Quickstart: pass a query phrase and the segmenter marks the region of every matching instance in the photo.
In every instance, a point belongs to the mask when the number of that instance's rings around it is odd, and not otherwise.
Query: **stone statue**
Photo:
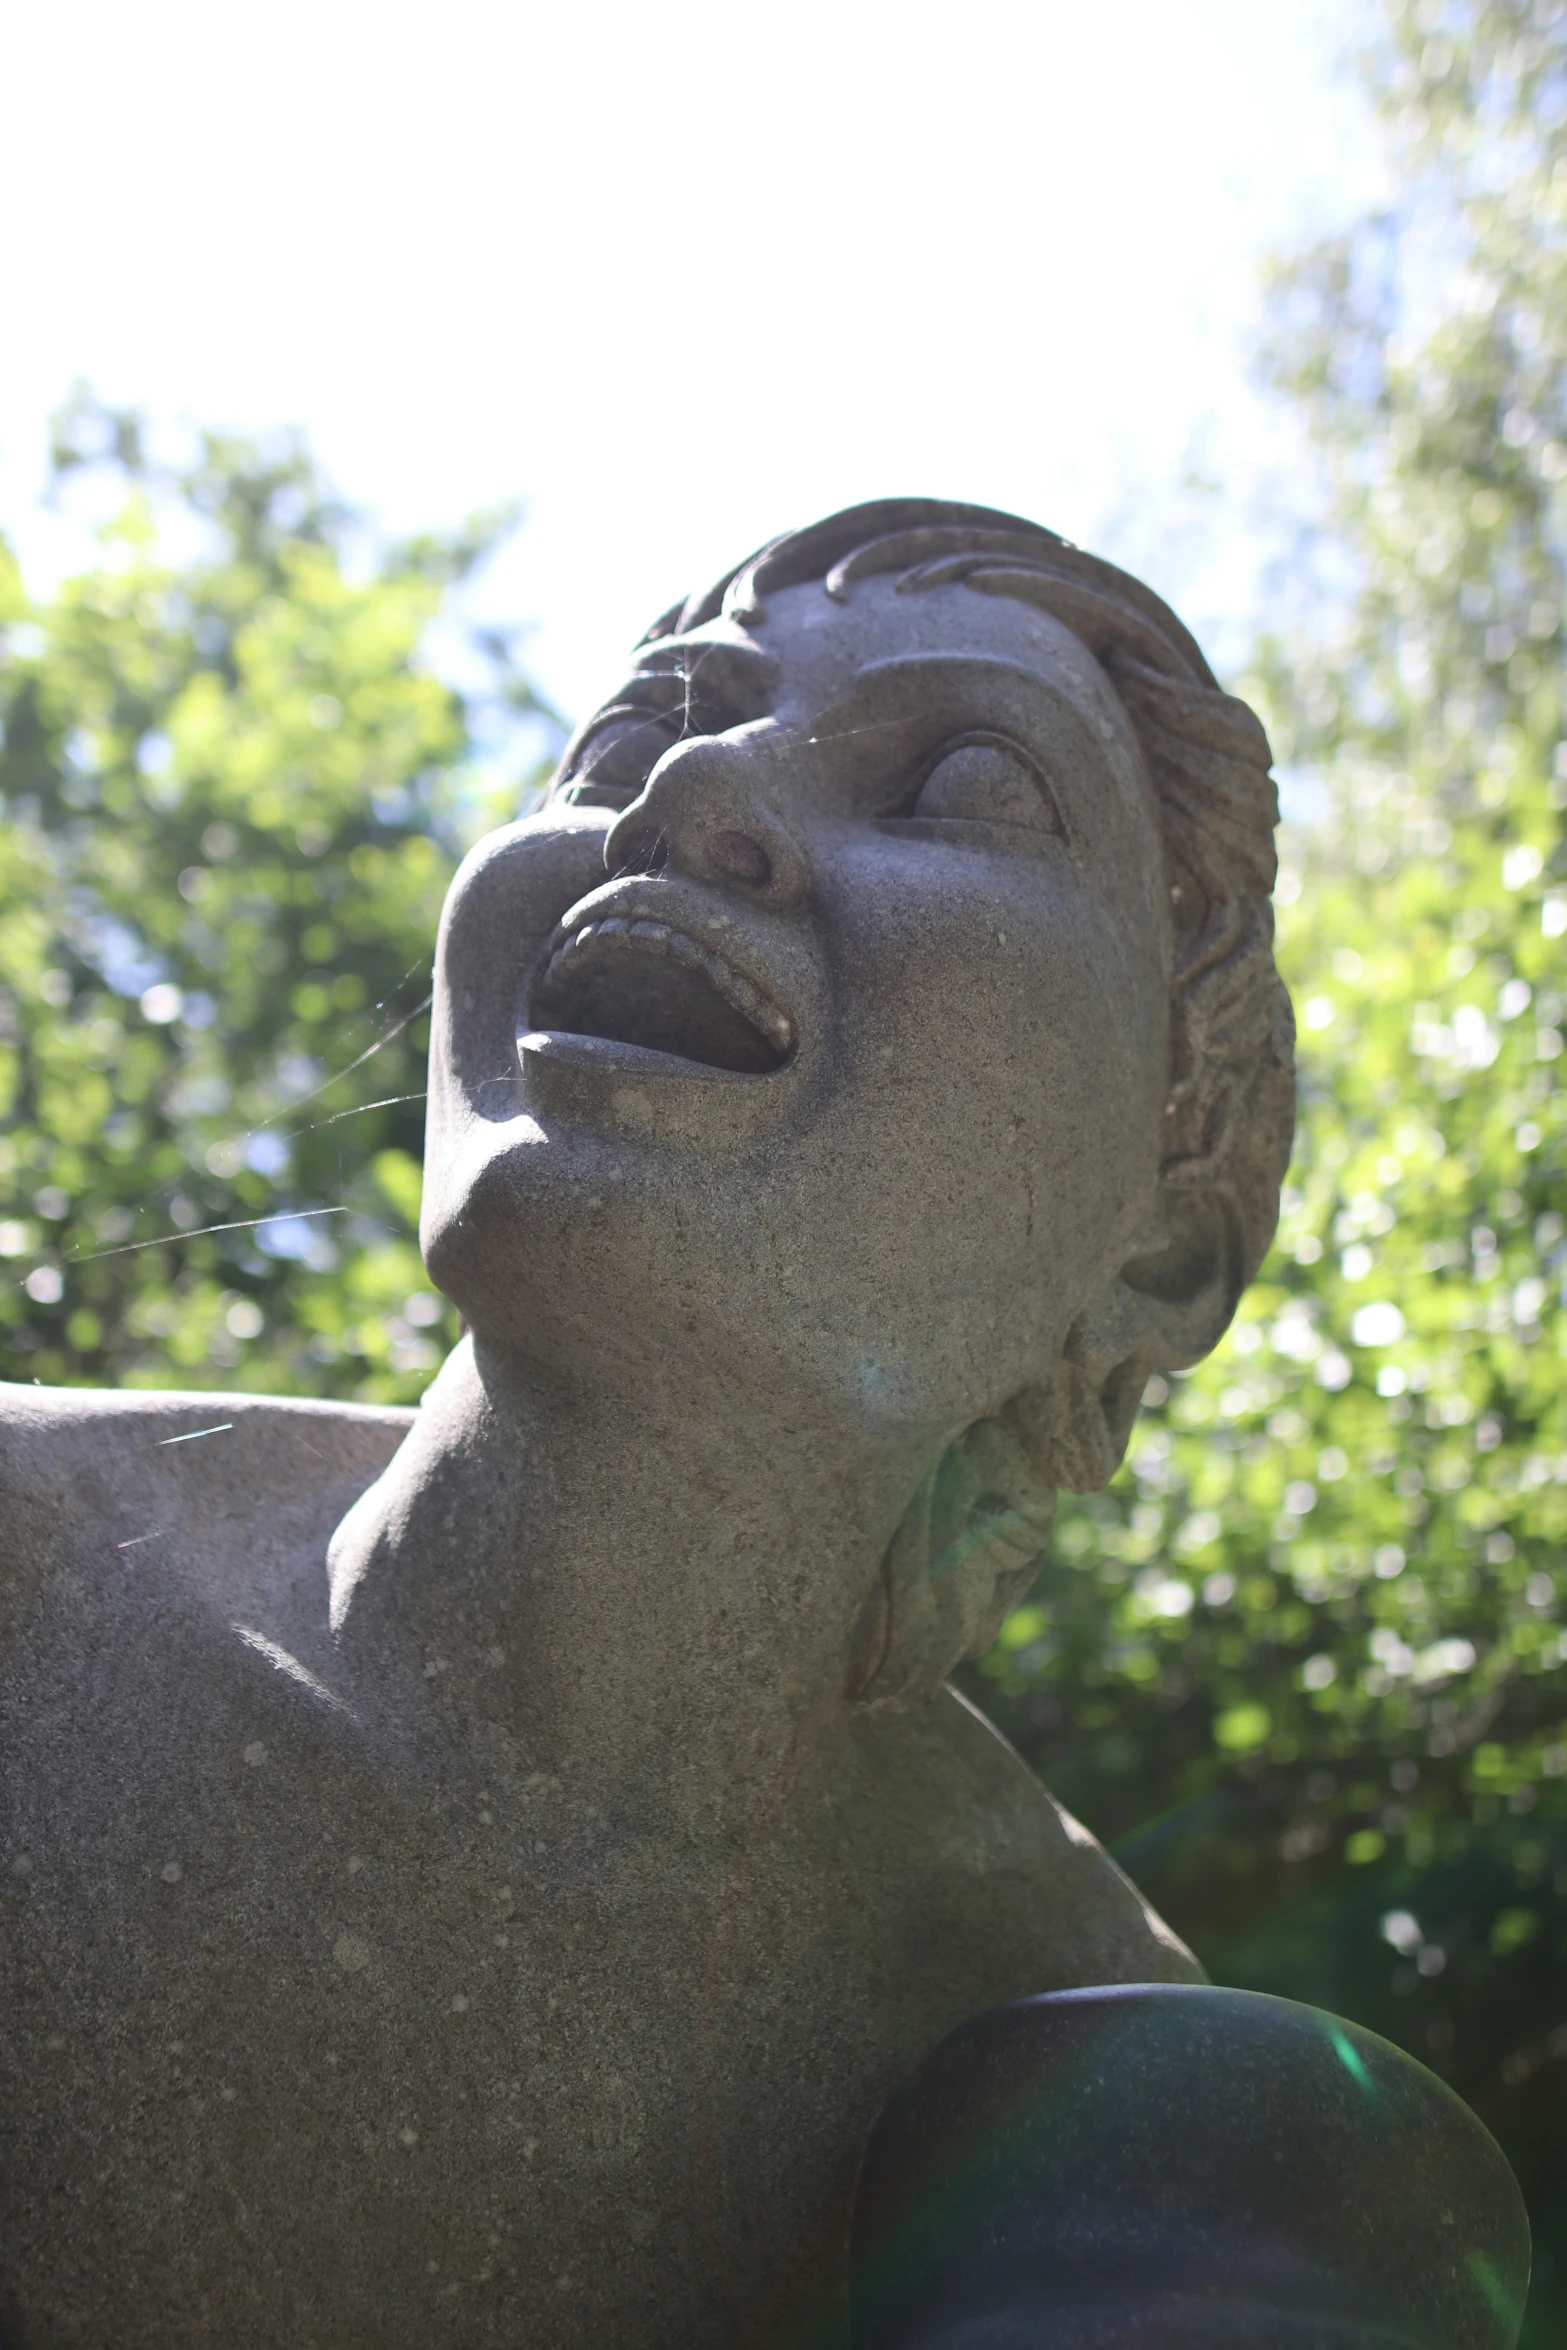
[[[866,2136],[889,2095],[964,2018],[1027,1993],[1202,1980],[1195,1961],[944,1676],[985,1647],[1034,1574],[1057,1489],[1101,1486],[1119,1462],[1146,1379],[1212,1348],[1270,1240],[1292,1123],[1291,1014],[1270,956],[1275,800],[1264,733],[1149,590],[1034,525],[964,505],[890,500],[788,535],[653,626],[612,698],[576,737],[545,807],[480,843],[453,884],[438,948],[423,1237],[430,1272],[469,1326],[416,1413],[258,1398],[7,1390],[0,1424],[4,2026],[0,2110],[0,2331],[9,2345],[328,2350],[592,2344],[603,2350],[744,2350],[845,2341],[849,2212]]]

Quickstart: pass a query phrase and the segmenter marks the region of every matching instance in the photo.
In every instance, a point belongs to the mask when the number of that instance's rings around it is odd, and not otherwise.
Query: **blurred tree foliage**
[[[981,1691],[1054,1788],[1108,1840],[1219,1978],[1313,2000],[1379,2029],[1443,2072],[1501,2137],[1530,2193],[1539,2255],[1527,2344],[1567,2339],[1567,1065],[1567,727],[1563,665],[1567,503],[1567,10],[1550,0],[1393,0],[1369,72],[1397,154],[1399,207],[1280,273],[1270,365],[1306,420],[1321,466],[1323,592],[1306,643],[1264,645],[1245,691],[1266,711],[1280,757],[1326,779],[1329,818],[1286,848],[1278,934],[1301,1025],[1301,1131],[1276,1249],[1217,1357],[1161,1391],[1112,1490],[1063,1507],[1048,1571],[983,1668]]]
[[[510,718],[552,723],[503,638],[470,639],[460,650],[470,694],[441,681],[420,654],[446,599],[488,552],[508,518],[483,518],[458,535],[379,549],[328,494],[296,441],[263,446],[209,436],[183,468],[154,464],[135,416],[109,412],[82,394],[57,419],[52,467],[61,495],[95,491],[109,510],[94,566],[36,606],[0,542],[0,1375],[49,1383],[216,1386],[413,1401],[454,1332],[450,1311],[425,1283],[416,1247],[430,960],[441,897],[466,835],[510,808],[487,808],[480,753]]]

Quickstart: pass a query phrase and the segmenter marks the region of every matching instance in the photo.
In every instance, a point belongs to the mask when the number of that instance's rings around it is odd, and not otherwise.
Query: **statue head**
[[[424,1222],[429,1267],[488,1350],[570,1377],[630,1379],[830,1445],[887,1436],[922,1464],[868,1607],[855,1670],[870,1700],[921,1686],[982,1645],[1035,1570],[1056,1488],[1096,1488],[1114,1472],[1148,1377],[1192,1364],[1218,1341],[1271,1238],[1292,1126],[1292,1021],[1271,953],[1276,801],[1261,724],[1220,689],[1182,624],[1146,587],[1041,528],[987,509],[904,499],[859,507],[779,539],[653,625],[617,691],[575,735],[544,808],[479,844],[452,886],[439,948]]]

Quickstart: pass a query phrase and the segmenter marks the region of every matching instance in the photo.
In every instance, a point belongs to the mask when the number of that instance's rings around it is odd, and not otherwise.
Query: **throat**
[[[329,1554],[332,1623],[340,1654],[359,1687],[400,1692],[457,1747],[504,1731],[527,1766],[592,1781],[603,1792],[633,1783],[677,1812],[712,1806],[781,1768],[802,1728],[848,1708],[857,1631],[907,1491],[908,1463],[834,1454],[820,1438],[783,1457],[710,1409],[662,1420],[623,1396],[572,1396],[477,1354],[466,1339],[442,1367],[399,1454],[338,1527]]]

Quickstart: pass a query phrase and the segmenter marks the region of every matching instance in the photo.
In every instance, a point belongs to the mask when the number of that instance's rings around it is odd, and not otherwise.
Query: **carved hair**
[[[1271,1243],[1293,1130],[1293,1015],[1272,957],[1277,801],[1265,731],[1249,707],[1221,691],[1189,631],[1148,587],[1039,526],[990,509],[926,500],[885,500],[856,507],[775,539],[709,589],[662,616],[650,639],[699,627],[722,612],[745,625],[762,618],[767,593],[818,579],[832,599],[846,601],[856,580],[895,572],[897,593],[918,594],[951,583],[1032,603],[1064,622],[1099,662],[1125,709],[1157,794],[1174,944],[1163,1183],[1177,1192],[1202,1193],[1219,1207],[1230,1234],[1230,1310]],[[981,1652],[1038,1567],[1055,1487],[1088,1490],[1106,1483],[1122,1454],[1137,1397],[1096,1395],[1069,1355],[1056,1374],[952,1445],[901,1524],[869,1611],[858,1678],[874,1699],[929,1685],[961,1657]]]

